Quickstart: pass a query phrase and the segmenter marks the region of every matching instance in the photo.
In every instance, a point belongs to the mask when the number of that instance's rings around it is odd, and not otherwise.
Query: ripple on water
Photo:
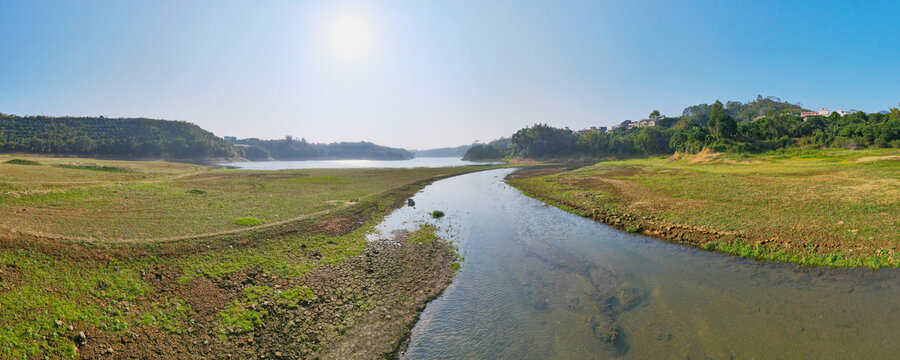
[[[414,329],[404,358],[453,359],[507,358],[512,359],[585,358],[677,358],[694,357],[729,358],[817,358],[848,357],[883,358],[896,354],[900,348],[893,335],[900,333],[900,271],[807,269],[788,264],[761,263],[695,249],[617,230],[543,204],[504,184],[502,178],[512,170],[502,169],[464,175],[438,181],[415,196],[415,206],[398,209],[379,226],[384,231],[432,221],[442,227],[444,235],[456,240],[465,257],[459,274],[443,295],[428,305]],[[440,220],[431,219],[426,213],[440,209],[448,215]]]

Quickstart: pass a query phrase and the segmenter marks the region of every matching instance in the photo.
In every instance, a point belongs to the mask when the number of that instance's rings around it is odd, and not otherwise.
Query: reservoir
[[[496,163],[466,161],[462,160],[458,157],[422,157],[405,160],[312,160],[290,161],[263,161],[241,162],[219,163],[214,165],[220,166],[231,167],[250,170],[274,170],[297,169],[328,168],[404,168],[427,167],[441,167],[494,164]]]
[[[563,211],[526,196],[503,182],[512,169],[498,169],[453,177],[435,182],[414,196],[415,205],[396,209],[378,228],[383,233],[429,221],[439,226],[443,236],[455,242],[463,259],[460,272],[445,292],[426,307],[414,329],[403,359],[592,359],[633,358],[637,359],[754,358],[895,358],[900,350],[900,272],[892,270],[811,268],[739,258],[627,233]],[[436,209],[447,214],[436,221],[427,214]]]

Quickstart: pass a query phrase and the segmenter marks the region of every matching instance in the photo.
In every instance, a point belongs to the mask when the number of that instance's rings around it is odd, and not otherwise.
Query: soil
[[[157,266],[141,275],[162,293],[175,295],[189,303],[196,313],[194,325],[184,334],[169,334],[156,327],[135,327],[124,333],[92,328],[84,330],[85,338],[78,350],[79,357],[87,359],[290,359],[372,359],[392,357],[404,349],[412,328],[427,303],[441,294],[455,274],[449,264],[457,259],[450,245],[439,240],[428,243],[406,242],[406,234],[398,233],[393,239],[371,242],[361,256],[347,259],[339,266],[321,266],[300,279],[285,279],[253,269],[217,279],[198,278],[182,286],[176,281],[181,272],[176,268]],[[247,286],[266,285],[279,290],[306,285],[316,293],[313,299],[300,305],[288,305],[265,302],[257,306],[268,313],[254,330],[244,332],[239,329],[220,329],[217,324],[219,312],[224,306],[239,296]],[[72,335],[76,340],[78,331],[77,326]]]

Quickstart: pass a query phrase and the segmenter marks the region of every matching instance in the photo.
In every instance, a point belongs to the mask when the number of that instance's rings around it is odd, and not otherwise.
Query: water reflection
[[[446,236],[456,240],[465,259],[460,273],[443,295],[428,305],[414,331],[404,358],[416,359],[503,358],[527,359],[568,358],[803,358],[892,357],[900,348],[892,338],[900,332],[898,271],[807,269],[787,264],[762,263],[708,252],[619,231],[529,199],[501,181],[510,170],[502,169],[460,176],[436,182],[414,197],[415,205],[399,209],[379,226],[384,231],[403,227],[410,228],[423,221],[439,223]],[[447,215],[442,220],[429,219],[428,212],[442,209]]]

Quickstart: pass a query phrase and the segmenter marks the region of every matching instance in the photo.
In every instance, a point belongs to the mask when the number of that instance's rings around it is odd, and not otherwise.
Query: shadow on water
[[[411,204],[392,213],[378,228],[383,232],[427,222],[439,224],[444,236],[456,242],[465,258],[461,271],[443,295],[428,305],[414,329],[404,358],[452,359],[501,358],[507,359],[640,358],[891,358],[900,348],[893,335],[900,333],[900,272],[883,270],[802,268],[789,264],[761,263],[700,250],[619,231],[557,209],[525,196],[502,182],[510,168],[458,176],[436,182],[415,196]],[[428,214],[435,209],[446,212],[444,219],[432,219]]]

